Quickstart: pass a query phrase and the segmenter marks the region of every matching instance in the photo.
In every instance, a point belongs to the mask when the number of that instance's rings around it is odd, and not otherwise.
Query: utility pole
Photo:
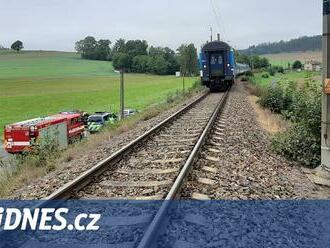
[[[330,170],[330,56],[329,52],[330,50],[330,0],[323,0],[323,82],[324,84],[322,96],[322,148],[321,153],[322,165],[325,169]]]
[[[185,90],[185,74],[183,72],[183,78],[182,76],[183,80],[183,93]]]
[[[212,27],[210,27],[211,37],[211,43],[213,40],[213,31]]]
[[[121,120],[124,119],[124,106],[125,108],[124,99],[124,69],[121,69],[120,72],[120,118]]]

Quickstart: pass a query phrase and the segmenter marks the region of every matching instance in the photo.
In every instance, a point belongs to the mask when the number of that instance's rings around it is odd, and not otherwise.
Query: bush
[[[301,124],[296,124],[287,131],[286,132],[275,135],[272,141],[272,147],[275,151],[284,156],[290,159],[292,159],[300,163],[305,166],[316,167],[320,164],[321,160],[321,134],[317,135],[313,134],[308,127]]]
[[[245,76],[248,77],[253,77],[254,75],[252,71],[247,71],[246,73],[245,71]]]
[[[32,145],[32,147],[31,151],[27,152],[20,157],[19,158],[19,164],[24,165],[22,164],[38,167],[44,167],[49,171],[53,170],[55,168],[54,161],[55,159],[59,157],[60,153],[59,147],[58,143],[55,140],[50,137],[45,137],[42,142],[37,142]]]
[[[275,76],[276,73],[280,73],[284,74],[284,68],[281,66],[272,66],[267,69],[269,70],[267,70],[270,76]]]
[[[321,136],[321,88],[320,84],[316,84],[310,77],[305,80],[305,84],[299,87],[296,82],[290,82],[286,85],[274,84],[266,89],[262,94],[259,101],[261,105],[269,109],[274,112],[280,113],[292,122],[292,127],[287,131],[283,133],[275,135],[272,141],[272,146],[275,151],[286,157],[294,160],[306,166],[314,167],[320,164],[321,156],[320,152]]]
[[[303,123],[308,128],[316,135],[318,135],[320,131],[321,115],[321,89],[320,85],[306,81],[304,86],[300,88],[297,87],[295,91],[293,88],[290,88],[292,96],[291,104],[290,105],[284,115],[293,122],[298,123]]]
[[[272,66],[272,68],[275,72],[284,74],[284,70],[283,66]]]
[[[270,67],[268,70],[269,75],[271,76],[275,76],[276,72],[277,71],[273,68],[275,67]]]
[[[294,62],[292,66],[293,69],[296,70],[302,69],[302,65],[303,66],[301,61],[298,60]]]
[[[260,97],[259,102],[262,106],[269,109],[273,112],[279,113],[283,110],[284,102],[284,97],[283,90],[279,84],[275,83],[267,88]]]
[[[269,78],[269,74],[267,73],[263,73],[262,76],[262,78]]]
[[[283,109],[282,113],[286,119],[291,119],[289,118],[293,110],[294,103],[295,99],[295,94],[297,90],[297,83],[293,81],[290,81],[284,91],[283,102]]]
[[[280,66],[277,67],[277,72],[283,74],[284,74],[284,67]]]

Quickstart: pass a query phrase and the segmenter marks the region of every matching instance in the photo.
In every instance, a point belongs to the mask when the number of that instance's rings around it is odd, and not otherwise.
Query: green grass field
[[[61,111],[78,109],[91,112],[98,111],[117,111],[119,107],[119,75],[115,73],[110,62],[82,60],[79,56],[73,53],[53,52],[25,52],[18,54],[11,52],[0,52],[0,132],[2,133],[4,124],[6,124],[55,113]],[[125,94],[127,108],[135,108],[141,110],[148,106],[164,101],[169,94],[182,89],[182,80],[173,76],[161,76],[138,74],[125,74],[126,91]],[[191,87],[197,78],[190,78],[186,80],[186,87]]]
[[[265,73],[257,73],[255,74],[253,79],[252,79],[255,84],[262,86],[267,86],[274,82],[284,82],[295,81],[299,83],[303,83],[305,79],[308,74],[310,74],[313,79],[321,81],[321,74],[318,72],[312,72],[302,71],[300,72],[294,71],[283,74],[279,73],[274,74],[276,75],[274,76],[269,76],[269,78],[263,78],[261,75]]]

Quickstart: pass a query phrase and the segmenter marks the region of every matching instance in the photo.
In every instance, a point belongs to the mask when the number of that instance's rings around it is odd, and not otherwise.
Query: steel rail
[[[44,201],[59,200],[66,200],[72,198],[78,192],[91,183],[99,176],[107,170],[112,165],[113,165],[121,160],[123,156],[130,152],[133,148],[140,144],[154,134],[160,130],[165,126],[186,112],[191,108],[204,99],[210,92],[206,92],[198,98],[192,102],[182,108],[158,124],[134,140],[119,150],[109,157],[103,160],[93,167],[85,172],[74,180],[69,182],[55,192],[49,196],[43,199]]]
[[[166,197],[164,202],[148,227],[148,228],[138,246],[138,248],[147,248],[152,247],[158,232],[161,228],[161,225],[164,221],[167,213],[170,207],[172,201],[178,198],[178,194],[183,184],[185,179],[189,173],[192,168],[195,161],[199,154],[200,150],[202,147],[214,124],[225,105],[230,91],[230,88],[223,96],[209,120],[205,127],[203,132],[200,136],[190,155],[185,164],[182,168],[174,183]]]

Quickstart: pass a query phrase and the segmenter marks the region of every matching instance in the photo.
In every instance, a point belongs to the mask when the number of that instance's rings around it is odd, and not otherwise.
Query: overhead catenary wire
[[[223,40],[226,40],[227,35],[226,34],[226,30],[225,26],[221,13],[221,11],[217,9],[215,4],[214,4],[213,0],[210,0],[210,3],[213,13],[214,14],[217,26],[218,26],[219,32],[223,38]]]

